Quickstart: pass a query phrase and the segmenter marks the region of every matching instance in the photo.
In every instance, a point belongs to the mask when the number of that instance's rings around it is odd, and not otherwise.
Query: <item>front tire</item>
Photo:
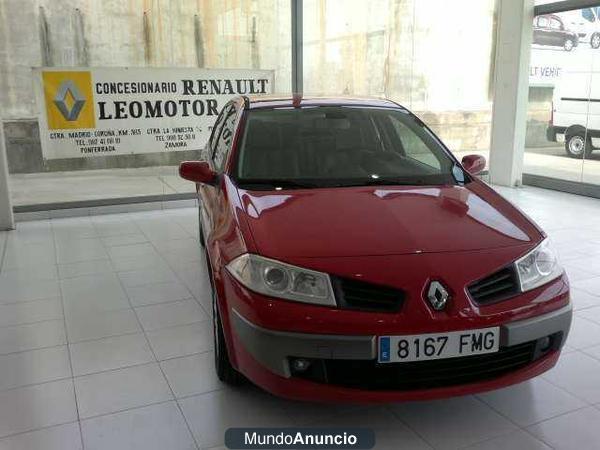
[[[245,379],[242,374],[235,369],[232,365],[229,357],[222,324],[217,304],[217,295],[213,285],[213,327],[214,345],[215,367],[216,373],[220,381],[232,386],[237,386],[242,385]]]
[[[569,38],[570,39],[565,40],[564,45],[564,50],[568,51],[568,52],[572,51],[575,45],[573,40]]]
[[[593,35],[590,40],[590,45],[593,49],[597,49],[600,48],[600,34],[597,33]]]
[[[568,156],[572,158],[581,159],[590,156],[592,151],[592,147],[591,138],[583,131],[579,131],[565,136],[565,149]]]

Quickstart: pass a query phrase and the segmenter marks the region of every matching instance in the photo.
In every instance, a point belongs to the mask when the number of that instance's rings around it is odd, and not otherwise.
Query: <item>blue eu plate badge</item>
[[[390,339],[389,335],[384,337],[380,337],[379,340],[379,362],[389,362],[390,360]]]

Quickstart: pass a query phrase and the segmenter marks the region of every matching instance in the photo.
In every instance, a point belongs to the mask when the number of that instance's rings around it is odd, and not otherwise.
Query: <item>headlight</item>
[[[243,254],[230,262],[227,266],[228,271],[243,285],[249,289],[265,295],[301,302],[332,306],[336,304],[329,276],[327,274],[298,267],[287,264],[252,254]]]
[[[522,291],[525,292],[540,286],[560,276],[564,272],[558,261],[556,254],[550,245],[547,238],[537,247],[515,262]]]

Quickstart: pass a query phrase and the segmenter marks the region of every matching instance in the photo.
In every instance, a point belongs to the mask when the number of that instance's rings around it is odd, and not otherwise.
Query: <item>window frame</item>
[[[237,127],[239,112],[239,110],[234,102],[228,102],[223,109],[223,119],[218,134],[214,143],[210,159],[213,167],[217,173],[222,173],[226,172],[228,158],[231,153],[231,151],[235,138]],[[219,166],[216,162],[215,158],[218,146],[221,139],[222,133],[225,128],[225,125],[230,116],[234,117],[232,128],[232,136],[229,144]]]

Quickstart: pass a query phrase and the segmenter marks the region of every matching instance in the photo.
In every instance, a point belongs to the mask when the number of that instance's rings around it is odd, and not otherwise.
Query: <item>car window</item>
[[[210,155],[214,154],[214,147],[221,128],[223,123],[223,120],[226,115],[226,112],[230,109],[230,104],[226,104],[222,109],[212,127],[210,136],[209,138],[207,147],[210,149]]]
[[[397,139],[401,144],[401,148],[406,156],[429,166],[437,170],[441,169],[440,163],[435,155],[420,137],[396,117],[390,117],[389,119],[394,131],[395,136],[393,138]]]
[[[562,26],[561,22],[554,18],[553,17],[550,21],[550,28],[554,29],[559,30],[563,27]]]
[[[308,184],[312,187],[388,184],[440,184],[455,183],[452,171],[455,164],[435,137],[415,116],[402,109],[339,106],[322,106],[322,107],[258,109],[249,111],[247,117],[234,174],[240,184],[262,183],[266,184],[284,181],[288,184],[296,180],[300,186]]]
[[[538,18],[538,26],[541,27],[548,27],[548,22],[549,22],[547,17],[544,17],[542,16]]]
[[[215,144],[213,159],[214,164],[217,171],[222,171],[224,167],[232,142],[235,130],[235,123],[237,115],[237,111],[234,105],[231,105],[228,110],[227,110],[223,120],[223,124]]]
[[[595,17],[593,11],[589,8],[585,8],[581,10],[581,14],[583,18],[590,22],[594,22],[595,21]]]

